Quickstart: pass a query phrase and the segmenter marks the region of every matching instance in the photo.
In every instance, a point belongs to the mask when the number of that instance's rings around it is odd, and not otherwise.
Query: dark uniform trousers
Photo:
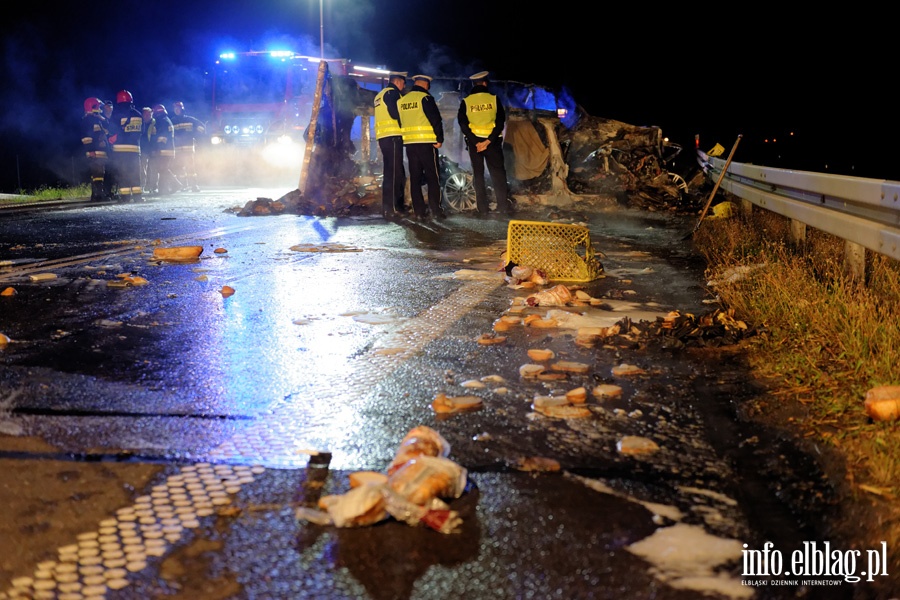
[[[437,217],[444,215],[441,205],[441,194],[439,177],[437,149],[430,143],[414,143],[405,145],[410,174],[410,189],[413,208],[417,217],[424,218],[428,215],[422,190],[423,184],[427,184],[428,194],[428,203],[432,216]]]
[[[383,204],[382,209],[385,214],[389,214],[393,211],[402,212],[406,211],[405,202],[405,193],[406,177],[403,162],[403,145],[402,136],[397,135],[380,138],[378,142],[383,158]]]
[[[88,162],[91,180],[91,201],[97,201],[106,199],[107,195],[105,187],[105,181],[107,166],[107,157],[89,157]]]
[[[479,213],[489,213],[489,203],[487,197],[485,178],[485,163],[490,174],[497,204],[497,211],[505,213],[511,212],[511,206],[508,199],[508,186],[502,144],[502,138],[492,143],[482,152],[478,152],[474,145],[469,145],[468,150],[473,171],[473,184],[475,188],[477,209]]]

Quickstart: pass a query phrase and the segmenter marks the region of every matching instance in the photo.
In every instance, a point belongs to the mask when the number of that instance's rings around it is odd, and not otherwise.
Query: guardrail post
[[[742,215],[746,218],[750,218],[752,215],[754,206],[752,202],[746,199],[741,199],[741,211]]]
[[[844,245],[844,272],[854,280],[863,283],[866,281],[866,251],[865,247],[859,244],[845,240]]]
[[[791,241],[796,245],[803,245],[806,241],[806,234],[807,228],[806,224],[793,218],[790,222],[790,229]]]

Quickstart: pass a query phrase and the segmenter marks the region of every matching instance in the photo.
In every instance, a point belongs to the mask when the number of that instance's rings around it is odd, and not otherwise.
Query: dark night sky
[[[813,170],[826,170],[869,177],[900,179],[900,169],[890,149],[898,132],[895,103],[893,57],[887,15],[856,13],[852,7],[834,14],[821,11],[806,17],[773,14],[762,6],[731,8],[705,3],[686,8],[682,2],[663,7],[627,2],[590,5],[579,3],[533,3],[485,0],[466,11],[467,3],[438,0],[323,0],[326,55],[349,58],[355,63],[444,76],[464,76],[487,68],[495,78],[566,87],[589,113],[638,125],[656,125],[690,152],[697,133],[705,150],[717,142],[730,149],[738,133],[745,135],[734,160]],[[20,15],[3,19],[0,98],[6,110],[0,113],[0,193],[39,186],[50,173],[69,174],[85,96],[113,99],[118,89],[129,89],[139,106],[184,99],[190,112],[204,116],[203,73],[223,49],[258,50],[277,43],[318,56],[320,3],[313,0],[142,2],[119,0],[105,4],[17,5]],[[783,154],[761,140],[779,138]]]

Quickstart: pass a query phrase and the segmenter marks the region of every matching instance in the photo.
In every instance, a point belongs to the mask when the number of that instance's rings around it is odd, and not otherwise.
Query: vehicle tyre
[[[449,175],[443,186],[443,195],[446,202],[452,210],[458,212],[469,211],[473,211],[477,208],[475,191],[472,174],[460,171]]]

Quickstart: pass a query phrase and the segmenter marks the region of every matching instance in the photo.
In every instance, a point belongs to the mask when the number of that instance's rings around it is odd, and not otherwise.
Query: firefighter
[[[111,144],[107,143],[108,148],[107,152],[108,154],[104,182],[104,196],[110,200],[118,200],[117,184],[115,178],[114,167],[112,163],[112,159]],[[111,126],[111,115],[114,107],[112,101],[104,101],[100,100],[103,116],[107,119],[107,123]]]
[[[181,176],[187,190],[199,192],[195,162],[195,146],[204,139],[206,134],[205,125],[198,119],[185,113],[184,102],[178,101],[173,104],[174,115],[170,118],[175,128],[176,170],[177,174]]]
[[[141,152],[140,147],[143,128],[143,119],[141,113],[134,107],[132,94],[126,90],[120,90],[116,96],[116,105],[113,110],[110,125],[110,141],[112,145],[112,163],[118,187],[119,199],[124,202],[138,202],[143,200],[141,182]]]
[[[91,201],[100,201],[106,198],[105,180],[108,157],[108,146],[109,124],[107,119],[101,114],[102,108],[102,101],[95,97],[89,97],[84,102],[84,112],[81,128],[81,139],[89,167],[91,182]]]
[[[445,214],[441,206],[441,193],[437,151],[443,143],[443,126],[441,116],[434,98],[429,91],[432,77],[420,74],[413,77],[414,84],[411,90],[401,98],[398,104],[403,140],[408,162],[412,204],[417,218],[424,221],[427,217],[429,207],[432,217],[444,218]],[[422,189],[422,184],[427,184],[428,194],[428,206],[426,207]]]
[[[149,193],[154,188],[147,185],[147,180],[151,147],[150,138],[151,130],[155,129],[154,124],[152,107],[142,107],[142,115],[143,127],[140,146],[141,150],[142,178],[142,188],[145,193]]]
[[[397,104],[405,85],[407,72],[390,72],[388,85],[376,95],[374,100],[375,130],[376,136],[383,160],[382,205],[382,214],[386,219],[394,213],[404,213],[407,209],[405,205],[405,189],[406,177],[403,162],[403,141]]]
[[[461,100],[458,115],[458,122],[465,139],[473,171],[473,182],[475,189],[477,211],[482,214],[489,212],[485,178],[485,166],[486,164],[493,184],[498,212],[509,214],[513,211],[508,198],[508,184],[504,159],[502,135],[505,124],[505,110],[498,97],[487,90],[489,71],[483,71],[470,76],[473,86],[469,94]]]
[[[176,155],[174,126],[163,104],[155,104],[152,109],[153,121],[152,128],[148,136],[150,144],[150,161],[148,167],[148,184],[150,193],[167,195],[179,190],[183,187],[172,171],[172,166]]]
[[[101,101],[102,108],[104,116],[108,122],[111,118],[112,112],[115,105],[110,101]]]

